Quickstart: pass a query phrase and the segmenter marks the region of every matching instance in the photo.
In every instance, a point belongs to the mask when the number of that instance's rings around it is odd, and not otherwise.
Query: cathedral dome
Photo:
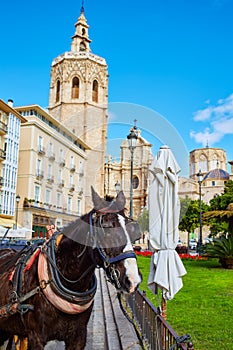
[[[225,171],[225,170],[218,168],[215,169],[210,171],[205,175],[203,180],[214,179],[216,179],[229,180],[229,176],[228,172]]]

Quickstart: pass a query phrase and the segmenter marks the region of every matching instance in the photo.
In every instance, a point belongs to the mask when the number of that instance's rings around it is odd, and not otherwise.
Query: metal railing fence
[[[194,350],[192,342],[185,343],[191,338],[187,335],[180,337],[178,335],[167,322],[160,314],[159,312],[146,296],[145,292],[138,291],[132,295],[128,295],[126,298],[126,301],[131,310],[133,317],[136,321],[140,329],[141,334],[144,342],[146,343],[148,350],[174,350],[178,349],[187,350]]]

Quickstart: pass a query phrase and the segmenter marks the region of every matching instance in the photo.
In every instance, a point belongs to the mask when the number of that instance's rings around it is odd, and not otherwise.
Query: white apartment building
[[[15,222],[16,198],[16,190],[18,166],[19,152],[20,130],[21,123],[25,123],[26,119],[21,116],[13,107],[13,101],[9,100],[7,105],[3,100],[0,100],[0,175],[1,173],[0,182],[0,225],[12,228]]]
[[[27,118],[27,122],[21,127],[21,133],[19,157],[19,167],[17,187],[20,196],[19,213],[19,221],[21,225],[28,228],[32,228],[34,232],[32,236],[41,237],[46,235],[46,225],[54,224],[58,228],[63,226],[74,220],[85,212],[85,202],[83,194],[83,190],[85,186],[85,179],[84,174],[87,156],[86,152],[89,148],[82,140],[77,138],[71,131],[55,119],[46,111],[38,105],[17,107],[17,111]]]

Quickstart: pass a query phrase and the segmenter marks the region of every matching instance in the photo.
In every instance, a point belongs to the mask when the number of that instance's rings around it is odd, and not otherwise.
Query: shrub
[[[223,268],[228,268],[233,269],[233,236],[229,235],[228,237],[224,236],[217,238],[214,239],[213,242],[206,245],[206,254],[211,257],[216,258],[218,258]]]

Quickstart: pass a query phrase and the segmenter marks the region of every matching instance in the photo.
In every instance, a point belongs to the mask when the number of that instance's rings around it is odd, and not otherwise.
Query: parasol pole
[[[166,300],[163,296],[162,298],[162,316],[166,321],[167,307]]]

